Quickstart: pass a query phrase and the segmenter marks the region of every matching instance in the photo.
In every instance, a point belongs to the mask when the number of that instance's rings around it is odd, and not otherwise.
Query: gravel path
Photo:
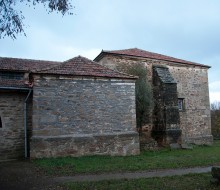
[[[140,178],[161,177],[178,175],[182,175],[192,173],[205,173],[211,171],[211,167],[194,168],[180,169],[174,169],[151,171],[132,172],[114,173],[92,174],[79,175],[58,177],[51,177],[45,176],[45,174],[38,170],[31,162],[27,161],[12,161],[8,162],[0,162],[0,189],[3,190],[61,190],[66,189],[62,185],[58,185],[70,181],[95,181],[115,179],[133,179]]]
[[[80,175],[70,176],[58,177],[54,178],[55,181],[61,183],[61,182],[78,181],[98,181],[102,180],[121,179],[132,179],[143,178],[162,177],[179,175],[183,175],[193,173],[204,173],[211,172],[211,167],[201,167],[203,168],[197,167],[197,168],[177,169],[169,169],[163,170],[147,171],[133,172],[113,173],[108,173],[91,175],[87,174],[88,175]]]

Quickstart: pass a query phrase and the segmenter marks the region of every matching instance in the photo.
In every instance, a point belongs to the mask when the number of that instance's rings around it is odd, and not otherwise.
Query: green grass
[[[151,170],[156,169],[177,168],[181,168],[201,166],[207,166],[211,165],[220,164],[220,141],[216,141],[212,146],[195,146],[193,150],[176,150],[162,149],[158,151],[143,151],[140,155],[136,156],[119,157],[103,156],[95,156],[75,157],[53,158],[41,159],[33,160],[33,163],[45,171],[50,175],[70,175],[82,173],[96,173],[107,172],[130,171]]]
[[[65,184],[66,188],[69,190],[78,190],[76,189],[85,190],[138,190],[192,190],[219,190],[220,187],[212,184],[210,184],[211,174],[209,173],[205,173],[207,174],[191,174],[182,176],[178,176],[159,178],[151,178],[143,179],[145,178],[130,180],[112,180],[96,182],[72,182]]]

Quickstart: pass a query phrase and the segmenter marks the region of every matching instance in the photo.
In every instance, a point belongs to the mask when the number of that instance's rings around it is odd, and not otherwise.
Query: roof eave
[[[135,76],[128,77],[130,76],[127,77],[119,76],[118,77],[116,76],[104,76],[88,75],[79,75],[67,74],[61,73],[63,74],[59,73],[46,73],[36,72],[32,72],[32,74],[45,75],[60,75],[64,76],[79,77],[85,77],[98,78],[102,78],[117,79],[125,79],[136,80],[139,78]]]
[[[102,58],[105,53],[108,53],[102,50],[100,53],[93,61],[97,62]]]

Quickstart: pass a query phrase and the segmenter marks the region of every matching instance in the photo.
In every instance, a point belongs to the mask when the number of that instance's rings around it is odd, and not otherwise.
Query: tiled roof
[[[0,58],[0,71],[7,72],[23,72],[23,73],[27,72],[31,73],[48,74],[65,75],[78,76],[90,76],[97,77],[118,78],[135,79],[136,77],[128,75],[123,73],[117,72],[99,65],[99,64],[88,59],[80,56],[71,59],[64,62],[59,62],[45,61],[25,59],[11,58]],[[8,78],[8,79],[0,77],[0,89],[9,88],[32,88],[24,79],[12,79]]]
[[[119,55],[130,56],[135,57],[139,57],[152,59],[161,60],[177,63],[189,65],[194,65],[206,67],[211,67],[209,66],[197,63],[184,60],[168,56],[160,54],[147,51],[136,48],[133,48],[131,49],[118,50],[112,51],[107,51],[103,50],[94,60],[95,61],[99,61],[102,57],[102,56],[106,54]]]
[[[77,56],[79,57],[76,57],[66,61],[59,65],[47,70],[42,70],[35,73],[54,74],[66,75],[79,76],[89,76],[98,77],[117,78],[136,78],[136,77],[122,73],[112,70],[101,65],[93,61],[81,56]]]
[[[46,61],[38,60],[24,59],[16,58],[0,57],[0,71],[6,72],[10,71],[11,72],[30,72],[51,68],[61,63],[59,62]],[[27,84],[26,84],[25,80],[9,79],[0,78],[0,87],[3,88],[8,88],[6,87],[15,88],[32,88]]]
[[[4,57],[0,57],[0,70],[15,71],[26,72],[30,72],[43,69],[47,69],[57,65],[61,63],[61,62],[50,61],[34,60],[28,59],[12,58]]]
[[[39,73],[50,74],[70,75],[77,76],[90,76],[97,77],[118,78],[136,78],[136,77],[115,71],[105,67],[95,62],[84,57],[79,56],[63,62],[46,61],[38,60],[25,59],[11,58],[3,58],[5,57],[0,58],[0,71],[21,72]]]

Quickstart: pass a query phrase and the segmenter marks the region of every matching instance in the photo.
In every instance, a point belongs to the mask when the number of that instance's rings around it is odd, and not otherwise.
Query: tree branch
[[[20,33],[23,33],[26,37],[26,35],[23,28],[24,27],[23,20],[26,18],[22,15],[22,11],[18,11],[14,9],[13,5],[15,5],[17,1],[15,0],[0,0],[0,39],[5,37],[6,36],[13,38],[11,39],[16,39],[16,35]],[[57,11],[58,12],[62,13],[63,16],[67,13],[71,15],[73,14],[69,11],[72,9],[72,5],[68,2],[71,0],[20,0],[20,2],[24,3],[25,1],[32,2],[34,7],[37,3],[42,3],[49,8],[49,12]]]

